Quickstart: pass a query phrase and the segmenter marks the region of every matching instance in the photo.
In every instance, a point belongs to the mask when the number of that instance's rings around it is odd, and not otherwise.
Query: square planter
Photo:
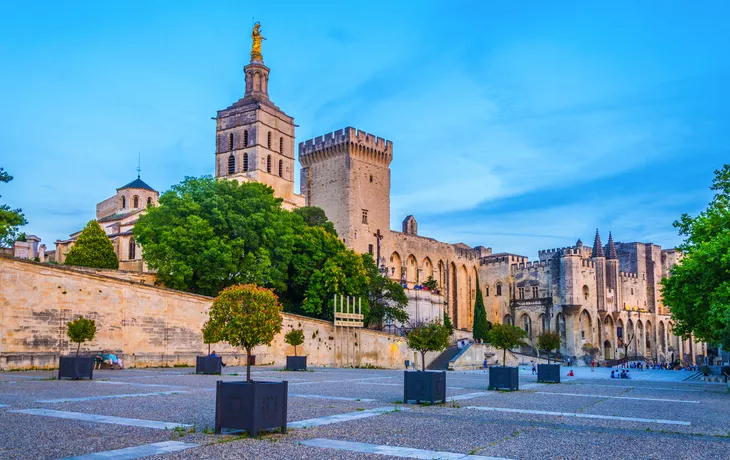
[[[222,370],[222,358],[219,356],[196,356],[196,374],[221,374]]]
[[[556,383],[560,383],[560,364],[537,364],[537,381],[540,382]]]
[[[496,367],[489,367],[489,390],[509,390],[511,391],[519,389],[519,384],[518,367]]]
[[[286,371],[307,371],[307,356],[286,356]]]
[[[238,430],[244,430],[252,437],[257,436],[260,430],[280,428],[282,433],[286,433],[287,421],[287,410],[288,382],[241,381],[235,382],[217,381],[216,396],[215,433],[220,434],[223,429]]]
[[[438,402],[446,403],[446,371],[404,371],[404,396],[403,403],[407,404],[409,401],[414,400],[419,403],[422,401],[427,401],[431,403]]]
[[[75,380],[85,378],[92,379],[93,375],[94,357],[88,356],[61,356],[59,360],[59,364],[58,379],[67,378]]]

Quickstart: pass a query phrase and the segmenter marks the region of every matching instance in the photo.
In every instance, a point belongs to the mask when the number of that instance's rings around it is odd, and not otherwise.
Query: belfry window
[[[279,160],[278,173],[279,177],[283,177],[283,160]]]
[[[231,133],[229,135],[229,151],[232,150],[233,150],[234,142],[234,135],[235,134]]]
[[[249,134],[247,130],[244,130],[243,137],[243,146],[246,147],[248,146],[249,142]]]
[[[126,208],[126,197],[122,196],[121,199],[121,208],[124,209]]]
[[[133,208],[139,208],[139,198],[138,196],[134,196],[133,199]]]
[[[248,153],[244,153],[243,158],[243,171],[246,172],[249,170],[249,160]]]
[[[283,153],[283,137],[280,137],[279,148],[280,153]]]
[[[132,237],[129,242],[128,255],[128,259],[133,261],[136,257],[136,245],[135,241]]]
[[[268,155],[267,158],[266,163],[266,167],[267,173],[271,173],[272,169],[272,162],[271,155]]]
[[[232,154],[231,154],[228,159],[228,174],[234,174],[235,172],[235,156]]]
[[[272,145],[272,135],[270,131],[268,132],[267,141],[267,148],[270,149],[271,149]]]

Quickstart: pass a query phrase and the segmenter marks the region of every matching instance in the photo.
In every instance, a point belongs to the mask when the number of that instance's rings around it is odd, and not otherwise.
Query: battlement
[[[638,275],[639,274],[621,271],[620,270],[619,275],[621,278],[630,279],[638,279]]]
[[[515,273],[518,271],[541,270],[546,270],[549,266],[548,262],[541,261],[533,261],[535,262],[515,263],[511,265],[512,272]]]
[[[582,266],[588,268],[594,268],[594,270],[596,266],[595,261],[587,259],[582,259],[581,262]]]
[[[581,249],[577,247],[573,246],[568,246],[570,247],[557,248],[542,250],[538,251],[538,255],[541,260],[551,258],[556,256],[561,257],[568,255],[568,256],[577,255],[581,255]]]
[[[500,254],[495,254],[488,256],[480,258],[480,265],[510,265],[519,263],[527,258],[522,256],[511,254],[502,253]]]
[[[344,153],[363,156],[372,161],[381,162],[388,166],[392,160],[393,143],[385,139],[351,127],[342,129],[299,143],[299,159],[302,166],[306,167],[319,160]]]

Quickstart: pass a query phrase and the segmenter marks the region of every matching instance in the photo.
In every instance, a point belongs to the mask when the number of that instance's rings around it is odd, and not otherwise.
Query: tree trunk
[[[251,382],[250,367],[250,358],[251,354],[250,352],[250,348],[246,348],[247,357],[247,361],[246,365],[247,367],[247,382]]]
[[[507,348],[503,349],[503,367],[506,367],[506,352]]]
[[[208,345],[208,355],[210,355],[211,344],[209,342]]]
[[[80,349],[81,342],[79,342],[77,347],[77,351],[76,356],[78,357]]]
[[[297,347],[295,344],[294,348],[295,354],[295,358],[297,355]]]
[[[426,372],[425,371],[425,352],[421,352],[422,358],[422,371]]]

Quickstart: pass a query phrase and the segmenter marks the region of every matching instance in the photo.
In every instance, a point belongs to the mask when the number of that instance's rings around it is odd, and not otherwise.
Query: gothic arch
[[[122,209],[126,209],[126,197],[124,196],[122,196],[120,201],[121,203],[121,207]]]
[[[529,340],[533,340],[532,327],[532,322],[530,317],[527,313],[523,313],[520,317],[519,326],[521,328],[525,331]]]
[[[391,267],[391,278],[401,283],[402,277],[402,261],[400,256],[397,252],[393,252],[390,257]]]
[[[595,347],[595,342],[592,335],[592,322],[590,314],[585,308],[581,313],[579,317],[580,325],[580,330],[581,338],[584,343],[591,343]]]
[[[128,245],[128,259],[131,260],[135,260],[136,258],[136,243],[134,239],[135,238],[130,238]]]
[[[446,284],[446,274],[444,262],[441,260],[439,260],[438,265],[438,276],[439,288],[443,290]]]
[[[422,272],[419,281],[422,284],[431,277],[433,277],[433,265],[429,257],[425,257],[422,263]]]
[[[540,334],[542,334],[549,331],[548,323],[547,319],[547,315],[543,313],[539,315],[538,319],[539,329]]]
[[[645,355],[648,357],[653,357],[655,350],[655,333],[654,335],[652,324],[650,320],[646,320],[645,327],[645,340],[644,338]]]
[[[629,356],[636,355],[636,335],[634,322],[629,318],[627,321],[626,332],[626,336],[625,340],[627,341],[628,345],[628,352]]]
[[[473,308],[473,304],[469,304],[469,291],[470,289],[467,270],[465,265],[461,265],[458,270],[458,276],[459,316],[461,319],[460,329],[467,329],[472,326],[469,321],[470,317],[469,313]]]
[[[455,328],[460,328],[459,308],[460,304],[458,293],[459,286],[456,266],[452,261],[450,264],[450,287],[449,298],[452,322]]]
[[[135,195],[133,197],[133,208],[135,209],[139,208],[139,196]]]
[[[406,263],[406,280],[410,288],[417,284],[418,274],[418,266],[417,261],[414,255],[410,254],[407,258]]]
[[[506,314],[503,318],[503,323],[501,324],[508,324],[513,325],[513,322],[512,317],[510,314]]]

